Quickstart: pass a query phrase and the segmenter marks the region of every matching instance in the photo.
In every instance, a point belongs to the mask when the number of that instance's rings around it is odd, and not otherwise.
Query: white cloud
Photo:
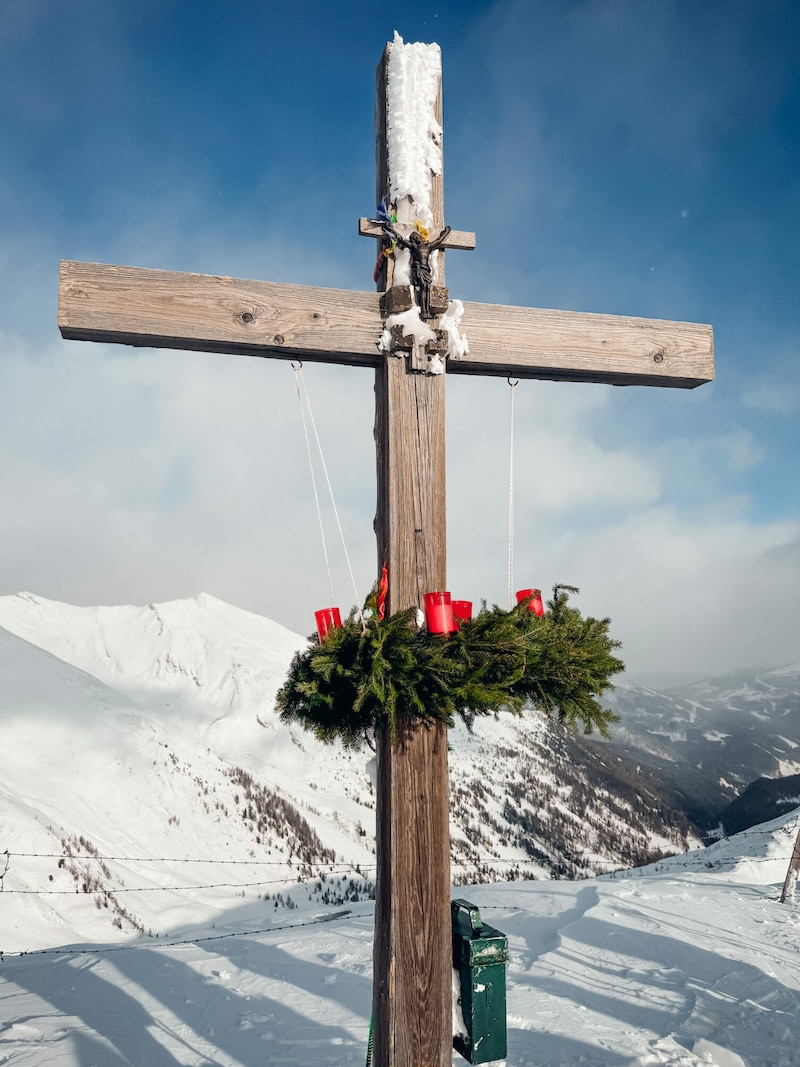
[[[277,361],[166,352],[113,352],[106,347],[63,343],[36,360],[7,348],[0,369],[2,396],[14,398],[11,416],[0,426],[0,489],[5,516],[0,536],[0,585],[6,593],[25,587],[55,598],[78,602],[145,602],[195,594],[202,589],[306,631],[316,600],[329,600],[291,366]],[[368,587],[374,567],[370,509],[374,510],[374,458],[368,453],[372,442],[372,375],[368,372],[320,367],[307,377],[343,523],[355,543],[349,551],[362,562],[360,584]],[[352,600],[333,544],[344,604]]]
[[[760,526],[743,522],[695,522],[674,508],[657,508],[640,513],[619,524],[592,531],[591,537],[578,535],[569,547],[569,561],[596,580],[591,588],[584,583],[587,607],[613,615],[616,633],[625,641],[627,658],[634,669],[718,672],[753,663],[786,661],[797,657],[796,605],[800,594],[800,567],[785,552],[800,536],[799,523],[773,523]]]
[[[704,432],[698,427],[698,433],[667,438],[658,445],[659,462],[666,467],[680,471],[683,490],[691,489],[698,493],[704,483],[708,486],[711,471],[717,470],[720,478],[724,479],[730,473],[736,474],[748,471],[762,463],[767,454],[765,449],[757,440],[751,430],[741,427],[719,432]]]
[[[584,526],[539,523],[517,534],[514,587],[537,585],[547,590],[556,581],[577,585],[581,590],[580,605],[585,612],[613,618],[613,634],[624,641],[623,658],[631,670],[716,673],[749,664],[797,659],[798,639],[796,608],[800,594],[800,523],[753,524],[733,519],[695,518],[673,506],[638,509],[618,519]],[[496,530],[493,558],[487,552],[472,559],[456,544],[450,555],[450,584],[462,595],[488,594],[490,600],[506,603],[506,560],[503,528]]]
[[[736,475],[760,460],[761,450],[748,431],[663,439],[648,447],[631,439],[611,449],[603,445],[602,425],[615,422],[615,393],[587,386],[583,397],[577,387],[530,383],[539,401],[537,411],[517,419],[526,463],[517,462],[515,502],[515,587],[537,585],[547,589],[556,581],[580,586],[583,609],[613,618],[614,633],[625,641],[624,657],[632,670],[713,673],[749,663],[796,659],[798,643],[795,616],[800,586],[800,560],[791,552],[800,534],[800,522],[748,522],[748,500],[736,489]],[[449,485],[449,584],[460,596],[505,604],[507,584],[508,474],[507,410],[504,396],[485,401],[492,387],[482,386],[484,419],[458,447],[458,461],[450,448]],[[674,482],[694,502],[678,507],[668,489]]]
[[[743,402],[747,407],[783,416],[789,416],[800,410],[800,386],[790,380],[756,383],[743,394]]]
[[[78,603],[143,603],[208,592],[308,633],[313,612],[329,600],[296,400],[294,376],[288,362],[57,342],[36,356],[6,337],[0,369],[4,414],[0,430],[0,494],[5,506],[0,538],[0,591],[23,589]],[[799,524],[749,522],[735,491],[735,474],[757,458],[758,445],[748,434],[665,441],[650,449],[619,432],[608,446],[603,429],[617,423],[617,393],[609,388],[527,382],[516,388],[516,574],[519,587],[565,581],[581,586],[584,610],[611,615],[631,669],[707,672],[795,655]],[[449,585],[462,596],[505,603],[508,493],[508,387],[503,379],[450,379],[448,385]],[[364,370],[307,365],[305,372],[360,588],[365,593],[377,570],[372,525],[375,501],[372,375]],[[702,510],[677,507],[661,487],[691,471],[697,500],[711,487]],[[327,523],[339,603],[346,609],[353,598],[330,516]],[[719,465],[735,472],[727,490],[720,482]]]

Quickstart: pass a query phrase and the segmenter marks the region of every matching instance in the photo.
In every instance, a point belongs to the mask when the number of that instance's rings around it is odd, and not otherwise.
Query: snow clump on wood
[[[442,128],[436,118],[435,109],[441,74],[441,51],[437,44],[405,44],[396,30],[389,54],[387,82],[387,133],[390,179],[390,199],[397,203],[398,222],[412,222],[417,218],[430,229],[434,223],[430,204],[431,192],[431,173],[438,175],[442,169],[442,155],[441,146]]]

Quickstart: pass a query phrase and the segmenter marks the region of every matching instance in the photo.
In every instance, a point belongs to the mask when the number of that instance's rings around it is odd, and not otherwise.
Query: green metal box
[[[469,1063],[478,1064],[505,1058],[507,1053],[506,1002],[506,978],[505,969],[508,959],[508,939],[502,932],[482,922],[478,908],[462,898],[451,902],[452,923],[453,965],[457,973],[460,985],[459,1003],[465,1031],[454,1036],[454,1047]]]

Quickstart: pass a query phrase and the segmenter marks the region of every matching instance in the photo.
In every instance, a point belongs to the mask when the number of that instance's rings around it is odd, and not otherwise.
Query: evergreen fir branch
[[[396,741],[401,716],[428,726],[437,721],[452,725],[458,715],[471,730],[477,717],[506,711],[519,715],[527,704],[574,728],[580,726],[586,734],[596,729],[606,738],[616,717],[595,699],[612,687],[610,678],[624,669],[622,661],[612,653],[621,643],[609,636],[610,620],[585,617],[568,600],[575,587],[556,585],[544,616],[537,617],[524,602],[509,611],[484,605],[473,620],[464,621],[457,632],[448,636],[420,633],[416,628],[413,609],[363,623],[361,613],[354,608],[341,627],[329,631],[324,642],[312,640],[308,648],[294,655],[286,681],[277,694],[276,705],[284,722],[300,724],[326,743],[339,739],[346,747],[355,748],[372,741],[377,730],[386,729]]]

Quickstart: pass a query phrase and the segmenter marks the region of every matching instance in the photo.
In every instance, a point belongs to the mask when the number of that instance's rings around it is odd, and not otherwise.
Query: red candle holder
[[[456,627],[454,622],[450,591],[426,592],[423,596],[427,629],[429,633],[447,634],[455,631]]]
[[[541,589],[529,588],[516,591],[516,599],[518,604],[530,597],[529,610],[533,612],[539,617],[544,616],[544,608],[541,595]]]
[[[455,626],[458,628],[461,621],[470,621],[472,618],[472,613],[473,605],[471,601],[463,600],[453,600],[451,603]]]
[[[341,622],[340,611],[337,606],[328,608],[322,609],[315,612],[315,619],[319,636],[320,642],[324,642],[329,631],[333,629],[341,627]]]

